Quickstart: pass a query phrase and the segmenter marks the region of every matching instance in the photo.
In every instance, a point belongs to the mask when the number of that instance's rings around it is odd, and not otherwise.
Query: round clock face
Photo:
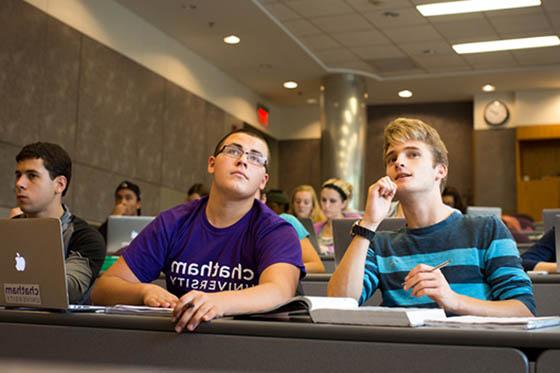
[[[498,100],[494,100],[487,105],[484,110],[484,119],[487,124],[495,126],[503,125],[507,121],[509,117],[509,111],[507,107],[503,102]]]

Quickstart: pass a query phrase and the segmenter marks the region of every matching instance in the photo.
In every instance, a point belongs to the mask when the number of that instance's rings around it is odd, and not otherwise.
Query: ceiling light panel
[[[416,6],[417,10],[425,17],[478,12],[509,9],[529,7],[542,5],[540,0],[466,0],[464,1],[457,1],[419,5]]]
[[[499,51],[546,47],[556,46],[560,45],[560,38],[557,36],[540,36],[542,37],[537,37],[513,39],[500,40],[480,42],[470,43],[456,44],[451,47],[459,54],[479,53]]]

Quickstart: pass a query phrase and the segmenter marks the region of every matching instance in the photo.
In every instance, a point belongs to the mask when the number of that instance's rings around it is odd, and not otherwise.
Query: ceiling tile
[[[322,32],[309,21],[302,19],[298,19],[300,20],[296,20],[282,21],[283,25],[287,27],[294,35],[299,36],[304,36],[321,34]]]
[[[528,49],[524,50],[512,51],[512,53],[516,59],[520,64],[525,66],[532,65],[543,65],[556,64],[560,63],[560,47],[548,47],[544,48],[538,48]]]
[[[304,45],[311,49],[315,51],[338,48],[341,46],[337,42],[327,35],[322,34],[320,35],[306,36],[300,38]]]
[[[382,28],[401,27],[404,25],[408,26],[415,25],[420,25],[427,24],[428,20],[424,17],[414,8],[405,8],[403,9],[390,9],[364,13],[364,16],[377,27]]]
[[[375,72],[374,68],[370,65],[360,60],[356,60],[358,61],[346,61],[339,63],[335,66],[330,66],[333,67],[344,69],[348,69],[366,72],[371,73]]]
[[[542,4],[543,8],[547,11],[560,11],[560,2],[556,0],[542,0]]]
[[[442,39],[440,35],[432,26],[427,25],[425,26],[403,27],[383,30],[388,37],[395,42],[399,43],[402,42],[429,41],[441,41]]]
[[[350,48],[355,54],[364,59],[379,59],[384,58],[403,57],[406,55],[393,45],[381,45],[377,46],[359,47]]]
[[[287,0],[283,3],[301,15],[307,17],[312,17],[345,14],[352,13],[353,9],[343,2],[339,0]]]
[[[441,34],[444,37],[453,43],[481,41],[498,39],[498,35],[488,21],[484,19],[475,19],[467,21],[460,21],[449,23],[438,23],[433,25]]]
[[[359,12],[367,12],[393,8],[403,8],[411,6],[410,2],[407,0],[378,0],[373,3],[368,0],[346,0],[346,2]]]
[[[490,53],[486,53],[466,54],[462,56],[473,68],[480,69],[490,69],[519,67],[519,65],[510,52],[494,52]]]
[[[537,13],[494,17],[490,18],[491,23],[500,34],[511,33],[516,33],[535,32],[551,33],[552,30],[547,19],[541,11]]]
[[[549,12],[547,15],[548,19],[550,20],[551,24],[554,28],[556,32],[556,33],[560,33],[560,12]]]
[[[310,19],[312,23],[324,31],[329,32],[341,32],[350,31],[371,30],[372,26],[369,24],[365,18],[358,14],[350,14],[346,15],[342,15],[330,17],[322,17],[314,18]]]
[[[371,64],[378,73],[399,72],[414,70],[421,68],[413,60],[407,57],[399,57],[397,58],[387,58],[366,60],[367,63]]]
[[[383,34],[378,31],[374,30],[368,31],[362,31],[354,32],[338,33],[332,34],[332,37],[341,43],[342,45],[350,47],[365,46],[379,44],[389,44],[391,43]]]
[[[286,6],[280,3],[266,3],[262,5],[277,19],[281,21],[285,20],[294,19],[300,18],[300,16],[296,13]]]
[[[436,42],[427,42],[405,43],[400,43],[398,47],[411,56],[434,55],[455,55],[456,53],[447,42],[443,41]]]
[[[413,59],[418,65],[428,69],[435,68],[464,68],[469,66],[465,62],[460,56],[456,55],[450,55],[448,56],[414,56]]]
[[[360,60],[353,53],[348,50],[344,48],[335,49],[320,51],[316,53],[316,56],[323,61],[327,65],[334,63],[342,62],[346,61],[357,62]]]
[[[356,62],[361,61],[360,58],[353,53],[349,50],[345,48],[335,48],[337,49],[332,49],[320,51],[316,52],[316,56],[322,59],[330,61],[336,61],[340,62],[343,61],[352,62]]]

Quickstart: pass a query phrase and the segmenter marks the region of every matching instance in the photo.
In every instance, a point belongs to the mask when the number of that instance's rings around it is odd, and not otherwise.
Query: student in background
[[[163,212],[134,239],[128,248],[112,267],[98,280],[92,294],[93,301],[97,304],[111,305],[120,303],[174,308],[177,333],[186,328],[192,332],[201,322],[227,315],[259,312],[276,307],[294,296],[300,278],[305,274],[299,241],[293,227],[255,199],[256,191],[264,188],[268,180],[269,146],[260,133],[249,129],[241,129],[230,133],[218,142],[213,154],[208,159],[208,171],[213,177],[209,196],[189,203],[185,203]],[[152,283],[162,271],[165,275],[167,290]]]
[[[463,202],[460,194],[457,189],[451,186],[446,186],[442,193],[442,197],[443,203],[459,211],[464,214],[466,208]]]
[[[15,188],[17,205],[23,212],[13,218],[56,218],[60,220],[62,228],[69,302],[74,304],[81,303],[85,300],[87,291],[95,280],[105,259],[106,248],[101,235],[86,222],[71,213],[68,207],[62,203],[62,198],[66,193],[71,179],[72,167],[71,159],[64,149],[55,144],[39,142],[24,146],[16,157],[16,177]]]
[[[521,255],[523,266],[526,271],[535,271],[558,272],[556,260],[555,227],[548,231],[534,244],[526,252]]]
[[[208,189],[204,184],[200,183],[194,183],[189,189],[187,193],[186,201],[188,202],[190,201],[197,200],[208,195]]]
[[[380,288],[385,306],[401,306],[440,307],[450,314],[488,316],[530,316],[535,314],[535,304],[530,280],[523,270],[516,245],[503,223],[496,217],[475,217],[463,215],[443,203],[441,194],[448,172],[447,150],[439,135],[432,127],[417,119],[399,118],[389,124],[384,130],[384,157],[387,175],[369,187],[364,217],[352,227],[353,240],[328,284],[328,296],[346,296],[356,298],[361,305]],[[392,200],[396,195],[399,199],[406,217],[407,229],[397,232],[375,232],[387,213]],[[451,261],[447,267],[440,269],[433,268],[446,261]]]
[[[289,209],[289,213],[295,216],[299,219],[304,218],[310,218],[314,224],[315,223],[325,221],[326,219],[320,207],[315,191],[311,185],[301,185],[296,187],[292,193],[291,201]]]
[[[334,248],[332,228],[332,220],[346,218],[357,218],[361,217],[358,213],[347,211],[348,205],[352,197],[352,185],[345,181],[340,179],[332,178],[323,183],[320,195],[320,201],[322,210],[326,218],[326,221],[315,223],[314,226],[322,253],[330,256],[334,255]]]
[[[270,208],[282,218],[292,225],[296,232],[300,241],[302,252],[302,259],[307,273],[321,273],[325,272],[325,268],[320,258],[314,248],[309,239],[309,233],[298,219],[294,216],[287,213],[289,201],[285,193],[280,190],[270,190],[266,195],[266,205]]]
[[[139,186],[129,181],[124,180],[117,187],[114,194],[114,206],[110,215],[115,216],[141,216],[141,192]],[[106,219],[104,223],[99,227],[99,231],[107,243],[107,230],[108,220]]]

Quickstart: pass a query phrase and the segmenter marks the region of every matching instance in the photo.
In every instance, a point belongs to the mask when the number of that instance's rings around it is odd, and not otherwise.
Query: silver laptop
[[[332,221],[333,238],[334,242],[335,264],[338,265],[342,259],[346,251],[352,240],[351,231],[352,226],[358,219],[336,219]],[[377,231],[397,231],[406,226],[406,222],[404,218],[385,218],[380,224],[376,230]]]
[[[312,220],[309,218],[298,218],[298,219],[306,229],[309,233],[309,237],[308,237],[312,245],[318,254],[319,252],[320,254],[320,249],[319,245],[315,231]]]
[[[67,291],[64,248],[60,220],[52,218],[37,218],[33,219],[0,219],[0,237],[2,241],[0,252],[2,256],[0,260],[0,306],[6,306],[54,309],[68,309],[69,305]]]
[[[154,217],[148,216],[109,216],[108,220],[107,237],[107,255],[111,255],[118,254],[122,248],[128,246],[133,239],[154,219]]]
[[[554,225],[554,220],[556,216],[560,216],[560,209],[543,209],[542,213],[543,221],[543,226],[544,232],[548,232]]]
[[[474,206],[468,206],[466,210],[466,215],[477,216],[495,216],[501,219],[502,211],[501,207],[496,207]]]

